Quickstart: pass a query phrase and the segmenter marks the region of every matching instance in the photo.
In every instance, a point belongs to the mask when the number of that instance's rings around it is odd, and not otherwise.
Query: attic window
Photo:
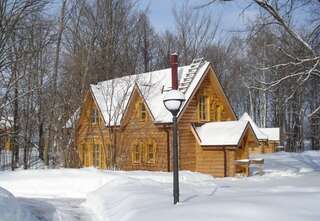
[[[210,101],[209,96],[201,96],[199,97],[198,106],[198,117],[199,121],[209,121],[210,119]]]
[[[137,105],[137,116],[141,121],[145,121],[147,116],[147,111],[144,103],[142,102],[138,102]]]
[[[98,122],[98,112],[96,108],[93,108],[91,114],[91,123],[93,124],[97,124]]]
[[[222,104],[218,104],[217,106],[216,104],[216,121],[221,121],[222,118],[223,106]]]

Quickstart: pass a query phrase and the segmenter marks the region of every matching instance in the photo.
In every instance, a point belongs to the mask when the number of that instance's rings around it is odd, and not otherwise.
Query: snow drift
[[[91,193],[87,196],[86,207],[90,208],[96,216],[96,220],[134,220],[135,214],[139,218],[144,211],[154,211],[158,215],[157,211],[159,207],[161,212],[165,209],[173,208],[172,203],[172,173],[162,172],[133,171],[129,172],[110,172],[109,176],[114,178],[97,190]],[[207,197],[213,194],[216,189],[213,177],[207,175],[185,171],[180,171],[180,201],[185,202],[198,197]]]
[[[134,171],[130,172],[108,172],[110,179],[107,183],[97,190],[88,194],[85,206],[90,208],[98,221],[125,221],[129,220],[154,221],[173,220],[177,221],[206,220],[240,221],[257,220],[261,221],[280,220],[300,221],[305,220],[320,220],[320,211],[317,204],[320,200],[320,175],[319,171],[320,165],[320,152],[290,153],[282,152],[258,156],[265,158],[265,175],[241,178],[225,178],[215,179],[210,176],[185,171],[180,174],[180,203],[174,207],[172,200],[172,173]]]
[[[0,221],[38,221],[38,219],[31,214],[30,211],[23,207],[14,196],[14,195],[9,192],[6,190],[0,187]]]

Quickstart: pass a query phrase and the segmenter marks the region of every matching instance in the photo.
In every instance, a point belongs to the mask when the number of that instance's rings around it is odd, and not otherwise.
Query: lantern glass
[[[166,108],[169,111],[174,115],[176,115],[179,111],[182,105],[185,100],[184,94],[178,90],[172,90],[168,92],[167,92],[164,97],[163,101]]]

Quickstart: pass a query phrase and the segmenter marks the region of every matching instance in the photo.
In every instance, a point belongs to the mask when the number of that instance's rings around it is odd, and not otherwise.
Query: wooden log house
[[[172,116],[165,108],[162,101],[163,97],[171,88],[171,75],[173,71],[169,68],[156,71],[123,77],[98,83],[90,86],[80,111],[79,119],[76,128],[76,134],[75,143],[78,150],[80,163],[84,167],[92,166],[100,168],[109,168],[115,166],[119,169],[128,170],[171,171],[172,153],[171,147],[172,139]],[[196,59],[189,66],[177,67],[179,90],[184,93],[186,99],[178,116],[178,122],[179,166],[180,170],[198,171],[218,177],[235,176],[238,172],[248,176],[249,170],[248,163],[239,165],[235,162],[249,159],[249,148],[258,145],[258,139],[250,122],[238,121],[236,116],[211,64],[203,59]]]
[[[278,128],[259,128],[253,120],[249,115],[248,113],[244,113],[240,118],[239,120],[242,121],[246,122],[250,122],[254,131],[257,136],[259,143],[255,146],[251,146],[249,149],[249,155],[261,154],[266,153],[271,153],[275,152],[277,147],[280,143],[280,129]]]

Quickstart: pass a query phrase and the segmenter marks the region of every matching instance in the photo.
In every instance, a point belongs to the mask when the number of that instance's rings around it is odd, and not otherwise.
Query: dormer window
[[[93,108],[91,114],[91,123],[93,124],[97,124],[98,122],[98,116],[99,118],[98,114],[98,110],[95,108]]]
[[[198,106],[198,117],[199,121],[209,121],[210,119],[210,101],[209,96],[201,96],[199,97]]]

